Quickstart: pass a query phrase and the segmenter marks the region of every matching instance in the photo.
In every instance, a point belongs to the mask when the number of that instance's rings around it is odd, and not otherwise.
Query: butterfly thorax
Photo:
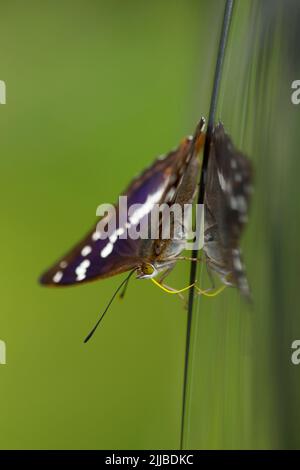
[[[185,246],[185,239],[176,239],[172,238],[172,239],[145,240],[142,246],[142,254],[145,261],[137,268],[137,278],[151,278],[170,270],[175,266],[176,258],[183,250]]]

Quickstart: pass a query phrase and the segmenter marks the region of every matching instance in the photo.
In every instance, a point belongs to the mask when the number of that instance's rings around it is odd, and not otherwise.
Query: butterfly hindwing
[[[217,174],[220,186],[226,200],[226,204],[224,204],[224,223],[228,228],[220,233],[226,235],[238,242],[248,218],[250,200],[250,196],[252,191],[252,167],[250,162],[247,157],[235,148],[230,137],[225,133],[224,128],[220,122],[214,130],[213,138],[213,142]],[[225,244],[230,242],[224,239]]]
[[[205,241],[204,250],[207,256],[208,265],[219,274],[225,284],[236,286],[246,297],[250,298],[250,291],[242,259],[240,247],[240,238],[244,227],[247,221],[252,184],[252,168],[248,159],[234,147],[231,139],[225,132],[222,124],[218,124],[215,128],[213,133],[207,175],[205,206]]]

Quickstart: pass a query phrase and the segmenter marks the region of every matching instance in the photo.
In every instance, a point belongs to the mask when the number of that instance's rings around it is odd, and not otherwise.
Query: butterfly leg
[[[158,282],[156,279],[152,278],[151,277],[151,281],[157,286],[167,293],[171,294],[175,294],[179,296],[180,298],[184,300],[184,299],[181,295],[181,293],[186,291],[188,290],[196,284],[194,284],[190,285],[184,288],[178,290],[165,284]]]
[[[162,287],[168,291],[170,291],[178,296],[181,300],[185,302],[185,298],[183,294],[180,292],[179,292],[174,288],[160,281],[159,282],[159,283]]]
[[[208,264],[206,262],[206,267],[207,273],[211,283],[211,287],[207,289],[203,290],[197,286],[195,286],[196,291],[198,295],[203,295],[209,297],[215,297],[225,289],[226,285],[222,285],[218,288],[216,290],[216,287],[214,279]]]
[[[182,293],[176,291],[176,289],[169,286],[163,282],[164,280],[169,274],[172,270],[174,266],[173,266],[169,268],[160,276],[160,278],[158,282],[162,287],[169,291],[171,291],[177,294],[180,299],[184,301],[185,299]]]
[[[211,288],[210,288],[211,290],[215,289],[216,285],[215,286],[215,281],[210,268],[207,262],[206,264],[206,269],[209,279],[211,283]]]
[[[200,262],[203,260],[200,258],[196,258],[183,256],[179,256],[179,257],[174,258],[174,260],[183,260],[195,262]]]
[[[162,283],[164,279],[168,276],[173,269],[174,267],[174,265],[172,265],[166,269],[161,275],[159,279],[159,283]]]
[[[214,297],[220,294],[226,287],[226,285],[221,285],[219,288],[214,291],[211,288],[203,290],[197,286],[195,286],[196,291],[198,295],[203,295],[207,297]]]

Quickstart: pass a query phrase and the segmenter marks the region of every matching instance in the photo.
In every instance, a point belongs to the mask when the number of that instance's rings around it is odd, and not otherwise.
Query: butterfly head
[[[136,273],[137,271],[137,278],[140,279],[149,279],[155,277],[158,273],[158,271],[154,265],[150,263],[144,263],[138,267]]]

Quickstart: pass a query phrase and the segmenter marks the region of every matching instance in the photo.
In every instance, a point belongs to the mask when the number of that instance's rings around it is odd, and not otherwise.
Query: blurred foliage
[[[174,147],[183,136],[192,132],[200,114],[207,116],[224,1],[116,1],[92,0],[36,1],[2,0],[0,21],[1,77],[7,84],[7,104],[0,107],[1,149],[1,259],[0,338],[7,342],[7,366],[0,366],[0,405],[1,425],[0,448],[111,448],[178,448],[179,441],[186,316],[180,302],[144,281],[133,281],[123,303],[116,302],[94,339],[86,346],[82,340],[119,282],[118,277],[80,287],[58,290],[41,288],[36,281],[40,273],[84,234],[94,221],[96,208],[102,202],[114,202],[130,180],[158,155]],[[300,410],[297,401],[300,384],[300,370],[290,364],[290,345],[300,332],[298,309],[299,200],[298,193],[298,126],[300,109],[290,103],[290,83],[300,77],[297,53],[298,2],[238,0],[236,4],[224,70],[218,113],[236,143],[253,159],[256,175],[256,188],[250,223],[242,242],[255,304],[250,310],[232,288],[216,299],[199,299],[193,327],[193,356],[186,446],[197,448],[264,448],[299,447]],[[178,287],[186,285],[190,265],[180,264],[169,282]]]

